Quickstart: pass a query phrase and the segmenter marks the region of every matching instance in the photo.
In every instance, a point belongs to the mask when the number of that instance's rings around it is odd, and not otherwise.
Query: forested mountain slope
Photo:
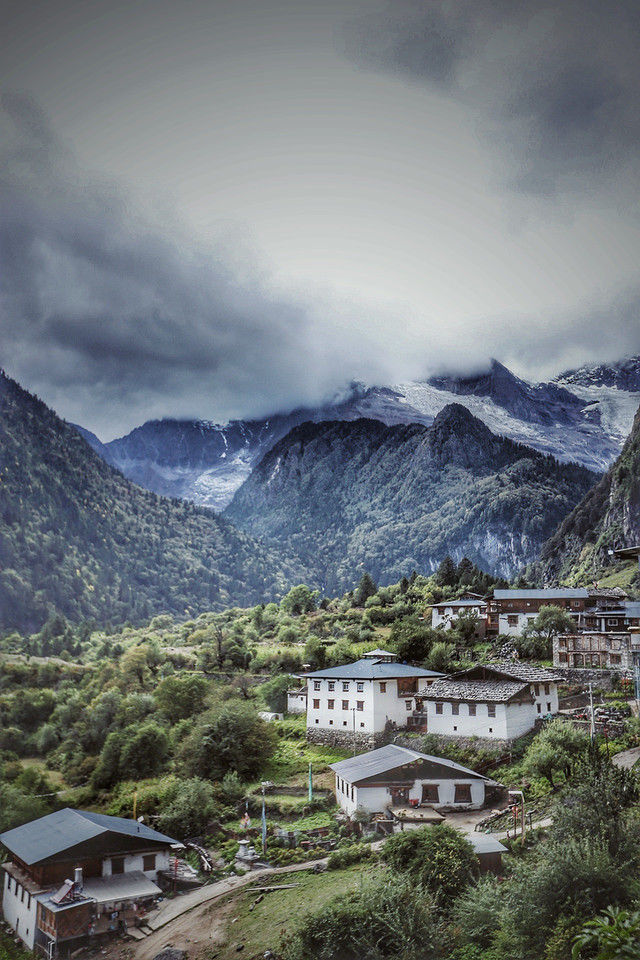
[[[566,518],[542,549],[540,561],[532,570],[532,576],[540,582],[577,584],[588,583],[610,572],[617,562],[608,551],[618,548],[640,544],[640,411],[638,411],[630,434],[619,457],[607,473]]]
[[[550,532],[596,482],[596,475],[582,467],[564,464],[517,443],[495,435],[463,406],[452,404],[439,413],[431,427],[418,424],[388,426],[373,420],[302,425],[294,429],[266,455],[237,493],[224,515],[253,535],[271,538],[319,569],[322,584],[329,592],[349,586],[364,568],[381,582],[390,582],[414,568],[424,573],[434,569],[447,553],[459,560],[464,554],[480,566],[507,577],[537,557],[541,545]]]
[[[288,565],[210,511],[186,502],[172,501],[140,489],[105,463],[70,424],[65,423],[41,402],[0,371],[0,628],[38,628],[53,609],[76,621],[85,618],[117,622],[142,619],[164,610],[181,616],[232,603],[249,604],[274,598],[303,576],[298,565]]]

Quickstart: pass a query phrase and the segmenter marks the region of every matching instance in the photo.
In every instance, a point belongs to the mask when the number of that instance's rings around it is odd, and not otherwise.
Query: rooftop
[[[589,591],[584,588],[558,588],[530,589],[494,589],[494,598],[499,600],[518,599],[588,599],[589,595]]]
[[[349,783],[353,783],[394,770],[400,767],[425,761],[438,764],[466,776],[491,782],[484,776],[465,767],[447,759],[430,755],[426,755],[410,749],[393,744],[390,744],[357,756],[346,759],[330,765],[331,769],[338,775]]]
[[[503,674],[507,674],[512,677],[533,682],[561,682],[565,678],[552,668],[540,667],[521,661],[497,661],[482,665],[495,670]]]
[[[467,835],[467,838],[472,845],[476,854],[502,853],[507,852],[507,848],[503,844],[493,836],[479,832],[475,832]]]
[[[397,654],[379,648],[371,651],[368,651],[362,654],[362,659],[372,659],[393,661],[397,659]]]
[[[0,842],[13,854],[26,864],[31,865],[58,854],[103,834],[110,833],[140,838],[154,842],[174,845],[179,842],[137,821],[90,812],[65,808],[0,834]]]
[[[486,607],[486,601],[479,599],[461,599],[457,600],[442,601],[431,605],[435,607]]]
[[[302,675],[313,678],[372,680],[377,679],[384,679],[408,677],[440,677],[444,674],[422,668],[414,667],[407,664],[382,661],[364,657],[352,663],[310,672]]]
[[[523,694],[530,696],[528,683],[517,680],[469,680],[452,677],[437,680],[419,695],[428,700],[448,700],[464,702],[507,702]]]

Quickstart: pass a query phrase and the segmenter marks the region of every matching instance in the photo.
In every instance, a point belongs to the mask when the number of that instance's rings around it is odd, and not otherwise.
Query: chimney
[[[74,880],[75,892],[78,893],[82,892],[83,886],[83,872],[82,867],[76,867],[74,873]]]

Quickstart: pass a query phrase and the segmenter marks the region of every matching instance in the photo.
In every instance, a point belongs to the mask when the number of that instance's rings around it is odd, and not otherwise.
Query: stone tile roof
[[[565,678],[552,668],[544,667],[540,667],[521,661],[498,661],[485,664],[486,667],[493,668],[504,674],[507,674],[517,679],[525,680],[536,683],[543,682],[561,682]]]
[[[469,680],[454,677],[433,681],[435,682],[419,694],[426,700],[445,700],[479,702],[507,702],[520,696],[530,697],[529,684],[518,680]]]

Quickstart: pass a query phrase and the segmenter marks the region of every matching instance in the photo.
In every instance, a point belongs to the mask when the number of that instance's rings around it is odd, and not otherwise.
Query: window
[[[329,721],[329,725],[333,725],[333,719],[330,719]]]
[[[407,712],[410,712],[412,709],[412,703],[410,700],[406,700],[408,701],[405,701],[405,704]]]
[[[607,621],[607,625],[610,626],[617,626],[618,624],[618,619],[612,618],[608,618]]]
[[[537,705],[537,711],[539,715],[541,712],[541,705],[539,702]]]
[[[452,703],[452,715],[456,716],[459,715],[459,704],[457,703]]]
[[[335,700],[333,699],[329,699],[328,702],[328,708],[329,710],[333,710],[334,708]]]
[[[475,717],[476,715],[476,704],[471,702],[468,706],[469,714],[470,717]]]
[[[319,723],[319,719],[315,719],[315,724],[318,725]]]
[[[380,682],[380,691],[381,693],[385,693],[386,691],[386,682]]]
[[[358,682],[357,685],[357,692],[363,692],[364,690],[364,683],[362,682]]]
[[[358,700],[357,703],[357,710],[359,711],[363,711],[364,707],[364,701]]]
[[[619,654],[611,654],[610,656],[610,660],[611,664],[620,664],[621,662],[621,655]]]
[[[517,626],[518,624],[518,616],[516,615],[508,615],[507,618],[507,622],[509,626]]]
[[[318,699],[314,699],[313,702],[313,709],[319,709],[320,707],[320,700]]]
[[[365,725],[364,722],[361,722],[360,725],[361,728],[364,728]]]
[[[539,696],[540,692],[539,684],[535,684],[534,686],[534,690],[535,696]]]
[[[349,708],[349,701],[347,700],[342,700],[342,710],[348,710]]]
[[[488,732],[491,733],[493,733],[493,728],[489,728]]]
[[[156,854],[148,854],[143,856],[143,872],[156,870]]]
[[[551,713],[551,703],[549,702],[547,702],[547,712],[550,713]]]
[[[429,784],[422,784],[422,803],[439,803],[439,788],[437,783]]]
[[[343,726],[346,727],[347,725],[347,721],[343,721]]]
[[[329,681],[328,684],[328,689],[331,693],[332,692],[335,690],[335,681]]]
[[[471,803],[471,784],[455,784],[454,803]]]
[[[491,717],[495,717],[496,715],[496,708],[495,704],[491,703],[489,704],[488,705],[488,716]]]
[[[314,690],[316,691],[320,691],[321,687],[321,682],[319,681],[314,681]]]
[[[347,692],[349,689],[349,682],[347,681],[342,683],[342,690],[343,692]]]
[[[549,695],[550,690],[549,685],[547,682],[544,686],[544,691],[545,695]]]
[[[124,874],[124,857],[123,856],[119,857],[111,857],[111,870],[112,874]]]
[[[435,709],[436,714],[440,714],[439,715],[443,714],[443,703],[441,702],[436,702]]]

